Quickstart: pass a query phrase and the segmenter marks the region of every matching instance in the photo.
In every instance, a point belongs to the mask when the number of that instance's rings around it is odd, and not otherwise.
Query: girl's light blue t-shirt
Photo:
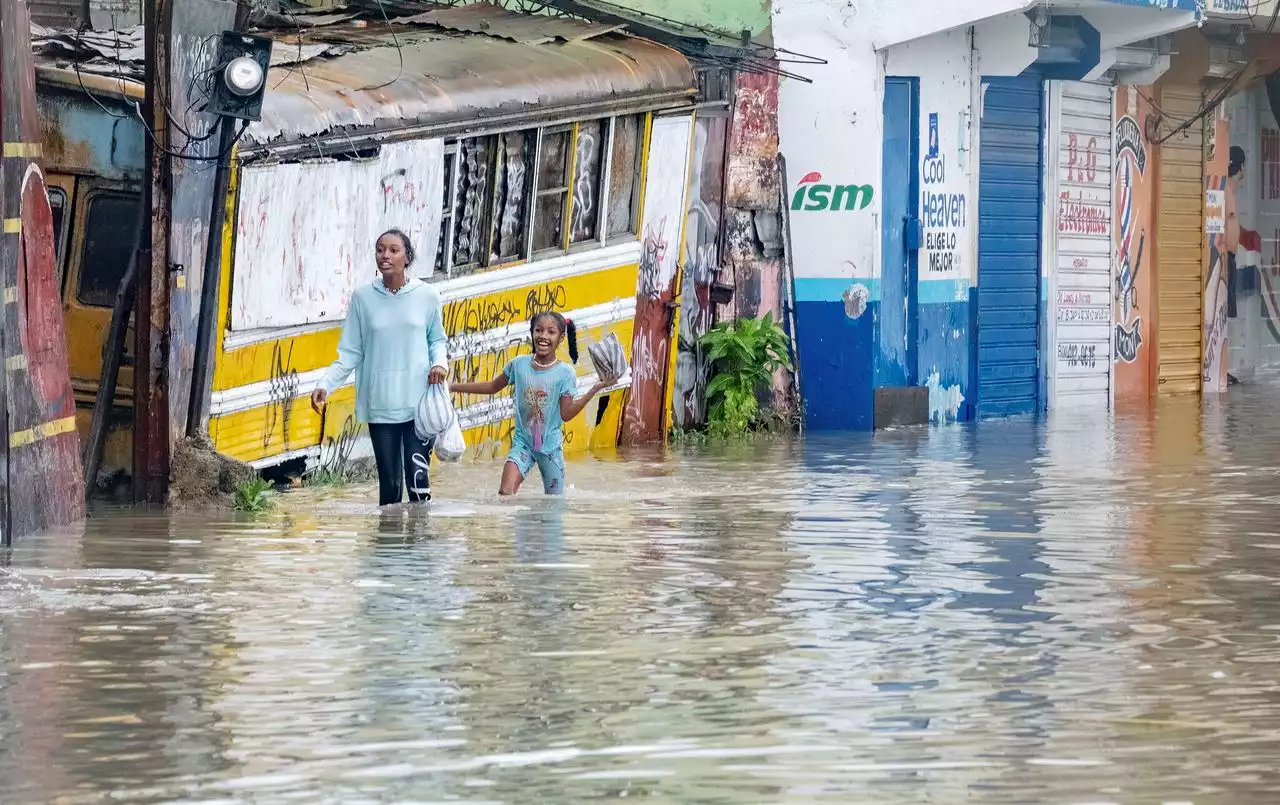
[[[503,371],[512,387],[515,406],[515,427],[513,439],[535,453],[551,453],[563,447],[563,421],[560,414],[560,401],[564,396],[575,397],[577,389],[577,374],[569,364],[558,362],[552,368],[540,369],[534,366],[532,355],[522,355],[509,362]]]
[[[411,279],[394,294],[386,289],[379,278],[353,292],[338,348],[338,357],[318,386],[331,394],[354,372],[356,377],[356,419],[363,423],[400,423],[413,420],[417,405],[426,389],[432,366],[447,368],[447,336],[444,329],[441,300],[435,288],[417,279]]]

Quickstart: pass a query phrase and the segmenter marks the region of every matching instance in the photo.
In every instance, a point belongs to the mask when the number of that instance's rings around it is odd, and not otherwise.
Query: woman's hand
[[[442,383],[446,381],[448,375],[447,371],[444,367],[436,366],[431,369],[428,378],[428,382],[433,385]]]
[[[312,393],[310,398],[311,406],[317,413],[321,413],[323,408],[327,404],[328,392],[321,388],[316,388]]]

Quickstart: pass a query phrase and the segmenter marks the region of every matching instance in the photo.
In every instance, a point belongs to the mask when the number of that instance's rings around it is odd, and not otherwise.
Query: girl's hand
[[[328,394],[323,388],[316,388],[312,393],[310,398],[311,406],[316,413],[322,413],[323,407],[327,404]]]
[[[445,382],[447,378],[447,370],[442,367],[436,366],[431,369],[428,378],[429,385],[439,384]]]

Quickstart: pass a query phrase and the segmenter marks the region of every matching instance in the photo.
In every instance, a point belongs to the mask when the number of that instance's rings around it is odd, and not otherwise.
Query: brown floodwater
[[[567,500],[543,499],[536,481],[515,503],[497,500],[498,463],[443,467],[430,507],[379,512],[371,485],[290,492],[270,515],[168,514],[102,509],[80,530],[24,540],[0,563],[0,803],[163,803],[565,802],[640,797],[660,803],[1280,803],[1280,387],[1234,388],[1225,406],[1174,400],[1151,414],[1078,414],[866,435],[810,435],[802,440],[570,461]]]

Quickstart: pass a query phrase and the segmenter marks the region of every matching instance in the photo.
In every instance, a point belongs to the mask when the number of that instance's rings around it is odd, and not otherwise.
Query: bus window
[[[112,308],[119,287],[127,270],[133,246],[140,200],[136,195],[100,194],[90,197],[85,227],[83,259],[81,265],[77,297],[83,305]]]

